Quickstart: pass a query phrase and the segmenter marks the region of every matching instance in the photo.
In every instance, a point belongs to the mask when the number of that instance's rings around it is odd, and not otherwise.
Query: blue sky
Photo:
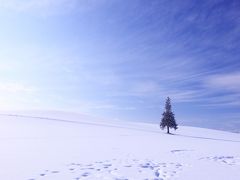
[[[26,0],[22,1],[12,0],[0,0],[0,20],[1,24],[0,35],[0,106],[1,110],[26,109],[38,109],[76,111],[108,118],[139,121],[159,122],[164,107],[164,103],[167,96],[171,97],[176,118],[180,124],[195,125],[205,127],[218,127],[227,129],[237,125],[240,130],[240,50],[240,1],[205,0],[201,1],[153,0],[133,0],[129,1],[113,0]]]

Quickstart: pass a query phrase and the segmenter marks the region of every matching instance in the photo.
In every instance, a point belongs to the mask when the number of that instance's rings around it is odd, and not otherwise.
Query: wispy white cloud
[[[214,109],[217,107],[236,107],[240,106],[240,103],[238,99],[240,99],[240,95],[234,94],[227,94],[225,95],[216,97],[212,97],[200,99],[203,101],[201,102],[205,102],[204,104],[200,104],[200,106],[206,107],[210,107]]]
[[[0,91],[6,93],[32,93],[36,91],[37,89],[34,87],[29,86],[24,84],[18,83],[0,83]]]
[[[22,1],[12,0],[1,0],[0,3],[0,8],[7,9],[7,10],[11,10],[19,12],[27,12],[29,11],[34,12],[34,10],[51,10],[53,7],[55,10],[56,6],[62,5],[66,5],[66,2],[68,1],[62,0],[57,0],[59,1],[53,0],[40,0],[42,1],[34,0],[26,0]],[[70,4],[73,2],[70,0]]]
[[[96,101],[95,99],[94,101],[88,100],[80,100],[80,101],[75,99],[71,99],[66,102],[72,105],[74,104],[75,106],[75,108],[71,107],[72,110],[78,111],[82,111],[89,114],[90,113],[96,113],[96,111],[103,111],[107,110],[120,111],[132,111],[138,109],[133,105],[121,105],[110,101],[102,100]]]
[[[38,97],[39,89],[30,85],[25,84],[18,82],[1,82],[0,85],[0,95],[1,93],[0,102],[0,108],[1,110],[6,109],[4,110],[23,109],[30,109],[35,107],[41,103]]]
[[[96,7],[101,3],[105,1],[106,0],[98,0],[100,1],[94,0],[20,0],[22,1],[14,0],[0,0],[0,9],[11,10],[11,11],[20,12],[24,12],[31,13],[43,16],[55,15],[68,13],[72,11],[73,10],[82,11],[86,11],[91,10],[91,9]]]
[[[206,86],[213,89],[228,90],[240,93],[240,72],[234,72],[236,73],[221,74],[217,75],[213,75],[206,78],[205,83]]]
[[[94,110],[95,109],[104,110],[102,109],[111,110],[130,110],[128,111],[132,110],[136,110],[136,107],[130,106],[121,106],[114,104],[97,104],[93,105],[93,104],[87,108]]]
[[[133,85],[130,90],[133,94],[139,95],[141,96],[155,93],[159,92],[161,87],[160,88],[159,84],[153,81],[147,80],[149,81],[141,81],[136,83],[136,81]]]
[[[235,106],[240,106],[239,100],[240,98],[240,72],[233,72],[229,73],[218,74],[207,76],[202,79],[203,87],[205,89],[206,93],[205,97],[202,98],[202,101],[208,102],[202,105],[204,106],[215,107],[220,106],[224,107]]]

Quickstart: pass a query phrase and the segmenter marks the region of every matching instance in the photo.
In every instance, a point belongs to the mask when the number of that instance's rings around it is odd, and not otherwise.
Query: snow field
[[[175,133],[175,135],[168,135],[159,129],[158,124],[137,123],[105,121],[93,119],[79,115],[60,114],[35,114],[39,118],[34,118],[34,114],[24,116],[12,116],[0,115],[0,138],[1,142],[0,155],[0,165],[2,170],[0,172],[0,179],[9,180],[53,180],[92,179],[121,180],[125,179],[132,180],[193,180],[205,180],[209,179],[214,180],[238,180],[240,176],[240,135],[227,132],[205,129],[190,127],[181,127]]]

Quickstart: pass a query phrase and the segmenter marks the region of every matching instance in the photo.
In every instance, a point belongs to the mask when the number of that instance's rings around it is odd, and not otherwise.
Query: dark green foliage
[[[163,115],[160,125],[161,130],[162,129],[166,129],[164,128],[167,127],[167,133],[171,133],[169,132],[169,128],[174,128],[176,130],[178,128],[175,120],[174,113],[172,111],[171,105],[171,101],[169,97],[168,96],[165,104],[165,110],[162,115]]]

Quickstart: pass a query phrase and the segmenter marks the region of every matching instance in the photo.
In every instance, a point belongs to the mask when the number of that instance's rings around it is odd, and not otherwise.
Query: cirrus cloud
[[[18,83],[0,83],[0,90],[1,92],[10,93],[31,93],[37,90],[36,89],[36,88],[26,85]]]
[[[240,72],[237,72],[233,73],[223,74],[213,75],[207,78],[205,83],[208,87],[217,89],[228,90],[240,93]]]
[[[98,0],[100,1],[92,0],[40,0],[42,1],[36,0],[25,0],[21,1],[15,0],[0,0],[0,9],[4,9],[10,11],[19,12],[23,12],[32,13],[37,15],[46,16],[56,15],[68,13],[74,11],[72,10],[83,11],[87,11],[92,9],[98,7],[98,5],[106,1],[104,0]]]

